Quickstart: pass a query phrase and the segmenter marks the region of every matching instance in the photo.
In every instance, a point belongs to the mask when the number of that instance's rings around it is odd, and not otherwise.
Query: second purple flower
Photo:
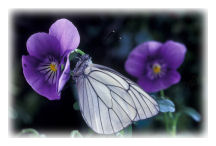
[[[176,71],[179,66],[183,63],[186,51],[186,47],[182,44],[177,42],[172,41],[168,41],[163,44],[159,42],[154,41],[150,41],[139,45],[131,52],[126,62],[125,67],[126,71],[133,76],[138,78],[138,84],[147,92],[156,92],[167,88],[174,84],[178,83],[179,82],[181,77],[179,73]]]

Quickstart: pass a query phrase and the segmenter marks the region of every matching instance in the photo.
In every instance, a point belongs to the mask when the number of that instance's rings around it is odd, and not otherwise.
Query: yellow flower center
[[[54,72],[58,71],[57,70],[57,65],[53,63],[50,64],[50,69]]]
[[[161,72],[161,66],[158,64],[154,64],[153,67],[153,71],[156,75],[157,74]]]

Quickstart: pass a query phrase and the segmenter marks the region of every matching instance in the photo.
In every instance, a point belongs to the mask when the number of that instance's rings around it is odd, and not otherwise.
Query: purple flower
[[[134,49],[130,54],[125,64],[125,68],[127,72],[133,76],[138,78],[138,84],[147,92],[156,92],[167,88],[174,84],[178,83],[179,82],[181,77],[179,73],[176,71],[179,66],[183,63],[185,54],[186,52],[186,48],[183,44],[176,42],[172,41],[168,41],[163,44],[159,42],[154,41],[150,41],[141,44]]]
[[[53,23],[49,29],[49,33],[41,32],[31,35],[27,41],[27,50],[30,55],[22,56],[22,62],[23,72],[26,79],[30,86],[39,94],[51,100],[61,99],[60,98],[61,91],[68,79],[69,79],[70,75],[69,70],[70,72],[69,56],[70,52],[78,47],[80,41],[80,37],[78,32],[76,28],[69,20],[65,19],[61,19]],[[64,65],[63,72],[61,69],[62,65]]]

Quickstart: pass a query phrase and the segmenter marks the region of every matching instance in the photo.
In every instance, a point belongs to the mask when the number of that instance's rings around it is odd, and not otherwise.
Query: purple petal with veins
[[[79,34],[76,28],[69,20],[65,19],[60,19],[55,22],[49,29],[49,34],[44,32],[36,33],[30,36],[27,42],[27,50],[30,55],[22,56],[22,61],[23,73],[26,80],[33,89],[34,91],[50,100],[56,100],[60,99],[61,92],[65,84],[68,80],[70,76],[68,72],[70,69],[69,56],[70,52],[74,50],[78,47],[80,38]],[[65,66],[62,72],[61,70],[61,65]],[[64,60],[66,55],[66,62]]]
[[[153,41],[148,41],[150,42],[145,42],[139,45],[131,52],[126,61],[125,66],[126,71],[133,76],[137,78],[138,78],[138,83],[145,91],[150,92],[155,92],[168,88],[173,85],[178,83],[179,82],[181,77],[179,73],[177,72],[177,68],[183,63],[186,52],[186,48],[183,44],[176,42],[172,41],[168,41],[163,44],[159,42]]]

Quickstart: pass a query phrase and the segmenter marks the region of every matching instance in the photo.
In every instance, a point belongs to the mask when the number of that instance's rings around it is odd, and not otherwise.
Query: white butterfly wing
[[[104,66],[95,64],[91,64],[84,70],[84,75],[79,77],[77,81],[77,86],[79,98],[79,102],[80,108],[82,115],[89,127],[90,127],[96,132],[102,134],[110,134],[115,133],[121,130],[126,127],[134,121],[149,118],[157,114],[159,110],[157,102],[140,88],[137,84],[133,82],[114,70]]]

